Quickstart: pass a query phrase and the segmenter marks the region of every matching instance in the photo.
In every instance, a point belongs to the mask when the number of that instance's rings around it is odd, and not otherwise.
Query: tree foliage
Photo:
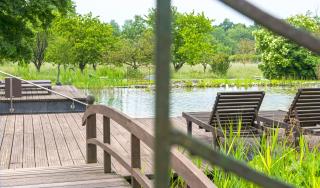
[[[124,65],[129,66],[135,70],[142,66],[151,64],[153,58],[154,42],[154,36],[151,28],[148,26],[147,21],[140,16],[135,16],[133,20],[127,20],[123,26],[121,33],[111,50],[105,54],[107,62],[112,63],[119,66]]]
[[[79,15],[73,15],[66,17],[59,17],[54,23],[52,30],[54,36],[63,36],[72,46],[74,54],[73,62],[72,63],[80,68],[82,73],[87,64],[91,64],[95,68],[99,62],[101,62],[104,52],[109,49],[114,40],[112,26],[109,24],[102,23],[97,17],[92,17],[91,13],[83,16]]]
[[[148,30],[146,30],[139,36],[134,40],[131,40],[127,38],[122,38],[115,43],[113,50],[112,50],[107,54],[107,58],[106,58],[109,63],[112,63],[119,66],[126,65],[127,65],[136,70],[140,67],[146,65],[151,64],[153,57],[154,44],[153,39],[153,35],[152,31]]]
[[[206,68],[206,64],[210,62],[210,54],[213,54],[215,46],[214,47],[213,38],[211,32],[213,31],[212,20],[208,19],[203,13],[198,14],[192,13],[178,14],[175,23],[174,33],[173,52],[174,52],[172,61],[175,69],[177,71],[181,68],[184,63],[189,63],[187,64],[194,65],[200,63],[202,63]]]
[[[218,44],[218,50],[216,50],[220,53],[225,53],[230,55],[239,54],[253,54],[255,53],[254,48],[254,37],[252,33],[256,28],[255,26],[249,26],[249,27],[243,24],[235,24],[230,21],[231,20],[225,19],[220,25],[216,26],[213,32],[212,33],[215,39]],[[245,45],[247,45],[245,47],[250,49],[251,50],[243,51],[244,44]]]
[[[16,61],[23,61],[27,62],[31,59],[32,55],[32,46],[33,42],[34,34],[33,28],[41,27],[42,28],[47,28],[55,17],[55,12],[65,13],[66,12],[73,9],[72,0],[27,0],[29,1],[21,0],[2,0],[0,3],[0,26],[0,58],[5,59]]]
[[[256,40],[256,46],[261,54],[262,61],[263,63],[260,67],[263,73],[266,78],[285,78],[308,79],[316,79],[316,69],[320,62],[320,58],[308,50],[280,36],[276,35],[265,29],[259,29],[254,33]],[[320,27],[316,20],[308,15],[298,15],[287,19],[287,21],[298,28],[312,32],[316,34],[320,32]]]

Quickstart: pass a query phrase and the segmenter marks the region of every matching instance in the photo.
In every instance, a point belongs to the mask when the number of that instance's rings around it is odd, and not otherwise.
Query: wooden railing
[[[131,174],[132,180],[132,187],[142,187],[146,188],[153,187],[153,182],[145,175],[141,171],[141,165],[140,142],[145,143],[150,149],[154,150],[154,134],[149,130],[144,128],[145,125],[112,108],[101,105],[90,105],[84,114],[82,119],[83,125],[86,125],[87,153],[87,163],[97,163],[97,145],[104,150],[104,173],[111,173],[111,156],[116,160]],[[211,180],[184,155],[176,149],[172,149],[170,153],[171,161],[171,165],[174,171],[185,180],[189,187],[205,188],[208,187],[216,187]],[[131,164],[127,162],[123,156],[117,150],[112,144],[110,140],[110,120],[113,120],[123,127],[129,132],[131,133]],[[103,117],[103,140],[97,139],[96,128],[96,115],[100,113]]]

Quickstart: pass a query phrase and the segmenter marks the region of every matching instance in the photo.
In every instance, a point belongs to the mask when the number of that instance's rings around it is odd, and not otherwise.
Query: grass
[[[261,77],[262,75],[256,64],[247,64],[233,63],[226,76],[218,76],[212,73],[209,69],[204,73],[201,65],[191,66],[186,65],[178,72],[172,72],[172,82],[174,86],[181,87],[210,87],[233,86],[245,87],[258,86],[294,86],[298,85],[320,83],[319,81],[309,80],[269,80],[263,79],[257,80],[256,77]],[[153,74],[153,68],[142,67],[138,71],[125,67],[117,67],[113,66],[99,65],[96,71],[89,67],[86,68],[82,74],[78,68],[61,68],[61,75],[60,79],[63,84],[72,84],[79,88],[99,89],[107,87],[139,85],[147,85],[154,84],[154,81],[146,78]],[[39,79],[50,80],[54,83],[56,83],[57,67],[50,64],[45,64],[41,67],[41,71],[37,72],[33,64],[21,67],[16,64],[8,63],[0,65],[0,70],[10,73],[28,80],[34,80]],[[1,80],[5,76],[0,76]]]
[[[316,188],[320,187],[320,164],[319,145],[310,146],[309,142],[302,137],[300,139],[299,151],[293,147],[290,137],[283,136],[279,136],[279,129],[276,129],[267,136],[269,137],[264,136],[261,144],[261,148],[259,148],[259,139],[255,137],[253,143],[250,144],[240,137],[239,134],[235,133],[229,138],[224,138],[224,142],[221,145],[220,151],[226,155],[234,158],[245,163],[252,168],[265,174],[271,177],[285,182],[297,187]],[[239,177],[231,173],[225,172],[217,167],[213,167],[198,157],[194,157],[193,161],[198,167],[202,167],[206,175],[219,187],[233,187],[237,188],[258,187],[258,186]],[[185,187],[185,183],[181,177],[175,178],[172,184],[176,187]]]
[[[89,67],[85,69],[83,73],[77,68],[61,68],[61,75],[60,80],[62,84],[71,84],[76,86],[79,88],[100,88],[116,86],[141,85],[139,84],[150,84],[150,81],[144,79],[144,74],[133,70],[110,66],[100,66],[96,71]],[[41,79],[50,80],[54,83],[56,83],[57,77],[57,67],[50,64],[45,64],[41,67],[41,71],[39,73],[32,64],[27,66],[21,67],[15,64],[5,64],[0,67],[1,70],[23,78],[27,80],[34,80]],[[1,75],[1,80],[4,76]]]
[[[227,73],[227,75],[223,76],[215,75],[210,69],[210,67],[207,68],[206,72],[203,71],[203,69],[202,65],[197,65],[193,66],[185,65],[177,72],[173,72],[172,78],[175,79],[191,79],[189,78],[196,79],[216,79],[220,78],[225,79],[253,79],[256,77],[262,77],[262,73],[258,68],[258,64],[246,63],[247,64],[237,63],[232,63]]]

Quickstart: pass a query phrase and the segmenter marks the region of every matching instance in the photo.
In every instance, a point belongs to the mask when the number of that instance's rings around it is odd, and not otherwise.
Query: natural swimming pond
[[[171,116],[181,116],[181,113],[185,111],[210,111],[213,106],[217,92],[228,91],[255,91],[262,90],[266,92],[266,94],[260,110],[276,110],[278,109],[287,110],[293,99],[297,91],[296,87],[287,87],[251,87],[247,88],[237,87],[202,88],[173,88],[171,92]],[[97,103],[107,105],[115,108],[123,112],[132,117],[138,118],[147,117],[154,117],[154,102],[155,104],[154,95],[155,91],[151,89],[121,88],[107,88],[109,89],[93,90],[85,90],[86,95],[87,94],[95,95]]]

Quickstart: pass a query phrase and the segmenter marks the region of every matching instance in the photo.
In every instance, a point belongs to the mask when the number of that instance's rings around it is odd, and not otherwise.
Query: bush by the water
[[[215,54],[213,57],[213,59],[210,65],[211,67],[211,71],[217,74],[218,75],[226,75],[227,72],[230,67],[230,63],[228,55],[224,54]]]
[[[314,54],[308,50],[294,43],[289,40],[282,37],[274,34],[266,29],[261,29],[254,32],[256,40],[256,45],[258,52],[261,52],[261,57],[263,64],[259,65],[265,77],[269,79],[281,79],[285,78],[298,79],[316,79],[317,77],[316,71],[317,67],[320,63],[320,57]],[[316,35],[320,35],[320,26],[317,20],[311,16],[305,15],[297,15],[286,20],[298,28],[312,32]]]

